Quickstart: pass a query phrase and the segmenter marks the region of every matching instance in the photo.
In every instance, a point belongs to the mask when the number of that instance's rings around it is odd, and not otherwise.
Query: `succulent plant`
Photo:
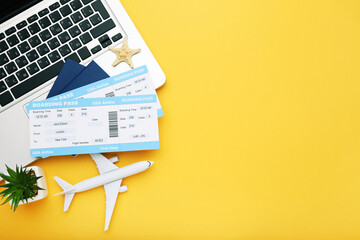
[[[39,190],[44,190],[37,185],[37,180],[43,176],[36,176],[34,172],[25,168],[16,166],[16,172],[7,166],[6,165],[7,169],[8,175],[0,173],[0,177],[4,179],[7,183],[0,185],[0,187],[7,188],[0,193],[1,199],[7,197],[5,201],[0,205],[2,205],[10,201],[11,209],[16,210],[21,200],[24,203],[36,196]]]

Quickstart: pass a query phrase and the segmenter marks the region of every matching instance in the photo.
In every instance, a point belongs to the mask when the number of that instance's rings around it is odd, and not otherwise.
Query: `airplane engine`
[[[119,192],[122,193],[127,191],[128,189],[126,185],[125,186],[121,186],[119,189]]]
[[[116,156],[109,159],[109,161],[112,161],[110,162],[115,163],[119,161],[119,158]]]

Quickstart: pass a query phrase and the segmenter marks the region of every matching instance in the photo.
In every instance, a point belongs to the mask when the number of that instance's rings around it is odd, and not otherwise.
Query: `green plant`
[[[44,190],[37,185],[37,180],[43,176],[36,176],[32,170],[28,170],[20,166],[20,167],[16,166],[16,172],[7,166],[7,171],[9,175],[6,175],[0,172],[0,177],[4,179],[7,183],[0,185],[1,187],[7,188],[0,193],[1,199],[8,197],[1,205],[2,205],[10,201],[11,209],[16,210],[20,201],[24,202],[28,202],[29,197],[31,199],[37,195],[38,190]]]

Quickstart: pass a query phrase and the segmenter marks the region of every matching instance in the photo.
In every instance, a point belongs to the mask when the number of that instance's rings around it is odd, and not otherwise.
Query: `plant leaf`
[[[1,205],[3,205],[10,201],[13,197],[10,196],[6,199],[5,200]]]
[[[11,178],[16,178],[16,172],[6,165],[7,171],[9,174],[9,176],[13,177]]]
[[[13,182],[13,179],[9,176],[4,174],[0,174],[0,177],[4,179],[5,181],[9,182]]]

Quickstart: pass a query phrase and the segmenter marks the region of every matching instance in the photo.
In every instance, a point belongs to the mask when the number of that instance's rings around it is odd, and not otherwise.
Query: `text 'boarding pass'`
[[[143,66],[136,68],[118,75],[101,80],[93,83],[67,92],[53,97],[43,101],[53,101],[84,98],[114,97],[123,96],[141,95],[150,94],[156,94],[156,91],[152,83],[147,67],[144,64]],[[163,111],[160,104],[158,97],[157,98],[157,113],[159,118],[164,115]]]
[[[73,99],[68,100],[31,102],[28,106],[30,130],[30,152],[32,157],[46,157],[60,155],[83,154],[105,152],[114,152],[155,149],[159,149],[159,139],[157,113],[157,96],[153,94],[149,95],[145,95],[105,98]]]

